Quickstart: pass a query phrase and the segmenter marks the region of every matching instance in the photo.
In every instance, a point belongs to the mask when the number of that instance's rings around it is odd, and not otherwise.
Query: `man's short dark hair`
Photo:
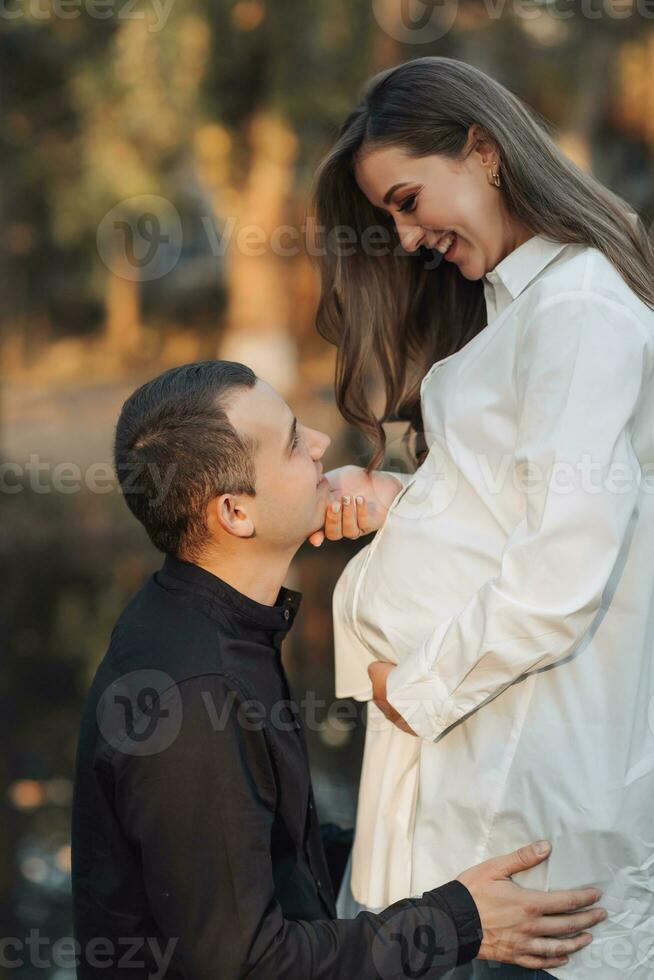
[[[206,507],[212,497],[227,493],[255,495],[255,442],[238,434],[230,422],[225,407],[230,392],[240,386],[252,388],[258,379],[251,369],[241,363],[221,360],[206,360],[170,369],[138,388],[124,403],[116,427],[114,447],[115,468],[126,501],[131,511],[144,526],[153,544],[161,551],[188,560],[197,560],[203,552],[207,536]]]

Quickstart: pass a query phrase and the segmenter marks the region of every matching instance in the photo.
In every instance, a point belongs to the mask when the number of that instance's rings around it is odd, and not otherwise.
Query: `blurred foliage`
[[[298,139],[294,186],[301,201],[319,154],[352,104],[363,79],[389,63],[436,52],[472,61],[518,92],[570,140],[570,148],[619,189],[625,180],[637,207],[651,210],[651,145],[654,138],[652,94],[652,28],[634,3],[574,3],[554,9],[546,2],[495,4],[461,0],[452,28],[432,44],[403,44],[382,33],[374,15],[383,0],[278,0],[264,4],[258,0],[168,0],[168,4],[115,2],[104,19],[89,15],[91,0],[79,0],[68,17],[58,16],[48,0],[14,0],[13,18],[0,17],[0,71],[4,95],[0,204],[8,233],[0,244],[4,321],[41,312],[53,334],[80,333],[102,324],[106,273],[96,255],[95,236],[100,218],[118,202],[139,194],[159,194],[174,202],[182,214],[214,207],[206,172],[222,164],[223,205],[230,210],[249,168],[248,122],[262,109],[283,116]],[[640,153],[648,187],[628,181],[633,155]],[[615,136],[632,159],[615,159]]]

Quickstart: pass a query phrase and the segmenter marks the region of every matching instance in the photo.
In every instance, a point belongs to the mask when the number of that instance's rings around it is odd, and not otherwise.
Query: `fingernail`
[[[364,501],[364,500],[363,496],[357,496],[356,499],[356,503],[359,505],[363,505]]]
[[[345,495],[343,498],[343,504],[345,505],[349,505],[351,501],[351,499],[349,495]]]
[[[550,844],[547,840],[542,840],[534,843],[534,849],[538,855],[542,855],[547,854],[550,849]]]
[[[332,503],[331,507],[332,511],[335,515],[339,513],[341,509],[341,505],[340,501],[336,501]]]

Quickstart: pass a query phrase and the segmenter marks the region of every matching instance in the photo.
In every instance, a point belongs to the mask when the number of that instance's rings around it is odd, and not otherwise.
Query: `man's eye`
[[[415,210],[415,205],[417,194],[412,194],[407,197],[398,208],[399,211],[404,212],[410,212]]]

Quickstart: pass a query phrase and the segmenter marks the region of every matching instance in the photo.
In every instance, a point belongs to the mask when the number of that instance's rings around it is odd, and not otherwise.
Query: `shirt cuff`
[[[468,962],[477,956],[480,948],[483,936],[483,930],[477,906],[468,889],[459,880],[453,880],[428,893],[450,917],[457,931],[457,966]]]
[[[398,664],[387,676],[386,699],[420,737],[433,742],[445,727],[441,722],[444,707],[449,698],[446,686],[429,667],[426,658],[426,649],[424,645]]]

